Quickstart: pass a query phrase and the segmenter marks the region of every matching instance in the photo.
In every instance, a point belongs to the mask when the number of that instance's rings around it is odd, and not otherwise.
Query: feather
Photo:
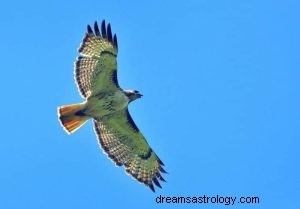
[[[152,180],[153,180],[154,184],[160,188],[162,188],[160,184],[157,179],[157,178],[154,177]]]
[[[153,184],[152,183],[148,185],[150,189],[154,192],[155,192],[155,190]]]
[[[157,158],[160,165],[164,166],[164,164],[158,156]]]
[[[107,38],[106,28],[105,21],[106,20],[103,20],[101,26],[102,37],[105,39],[106,38]]]
[[[95,21],[94,26],[95,34],[96,36],[100,36],[101,38],[101,36],[97,22],[98,21]]]
[[[94,34],[92,29],[90,25],[88,25],[87,28],[88,34]]]
[[[159,170],[163,173],[167,173],[167,171],[166,171],[160,166],[159,165]]]
[[[112,33],[110,24],[108,24],[107,29],[107,37],[109,42],[112,42]]]
[[[117,38],[116,34],[114,34],[113,40],[114,46],[115,44],[116,49],[118,49],[118,45]]]
[[[157,175],[157,179],[158,177],[161,181],[166,182],[166,180],[162,177],[160,173],[158,171]]]

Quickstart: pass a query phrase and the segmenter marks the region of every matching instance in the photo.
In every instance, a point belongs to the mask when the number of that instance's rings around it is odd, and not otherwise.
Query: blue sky
[[[77,1],[68,2],[54,0],[50,1],[7,1],[2,3],[0,10],[1,68],[2,110],[0,150],[0,208],[11,209],[40,209],[155,208],[299,208],[300,183],[299,160],[300,114],[299,109],[300,67],[299,56],[300,18],[298,1],[257,1],[209,1],[205,0],[167,1]],[[169,174],[164,176],[167,181],[155,194],[126,175],[123,168],[118,168],[100,151],[90,122],[73,135],[67,135],[58,123],[56,109],[59,105],[81,102],[73,77],[73,63],[87,25],[103,19],[111,23],[113,32],[117,33],[119,42],[118,71],[119,81],[122,87],[141,90],[145,97],[129,105],[132,116],[152,147],[164,162]],[[166,197],[220,196],[225,197],[260,197],[260,204],[235,204],[231,206],[219,203],[193,204],[155,203],[159,195]]]

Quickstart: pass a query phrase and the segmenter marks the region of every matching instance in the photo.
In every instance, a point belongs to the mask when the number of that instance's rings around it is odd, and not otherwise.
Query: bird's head
[[[139,91],[135,90],[124,90],[125,95],[128,97],[129,101],[130,102],[131,102],[137,99],[142,97],[143,96]]]

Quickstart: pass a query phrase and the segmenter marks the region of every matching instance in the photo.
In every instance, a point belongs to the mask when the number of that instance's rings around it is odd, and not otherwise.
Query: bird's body
[[[110,93],[106,93],[100,94],[93,96],[90,97],[85,104],[84,109],[83,107],[82,113],[92,118],[94,117],[98,117],[100,118],[125,108],[128,106],[129,100],[125,94],[121,91],[116,91],[118,92]]]
[[[147,186],[154,191],[153,182],[156,186],[161,187],[158,180],[165,181],[160,174],[165,172],[162,162],[151,148],[129,114],[128,107],[129,103],[143,96],[137,90],[124,90],[119,86],[117,78],[117,63],[116,59],[117,55],[118,47],[116,35],[112,35],[110,24],[106,27],[104,20],[101,25],[101,31],[95,21],[94,32],[89,25],[79,50],[80,55],[75,62],[75,79],[79,90],[85,101],[81,103],[62,106],[58,108],[59,120],[66,131],[70,134],[74,132],[84,124],[88,120],[92,118],[94,122],[94,128],[101,146],[106,154],[119,166],[124,165],[127,173],[131,175],[136,179]]]

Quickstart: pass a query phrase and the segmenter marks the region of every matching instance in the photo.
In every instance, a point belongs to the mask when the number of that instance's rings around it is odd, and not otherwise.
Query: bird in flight
[[[100,30],[96,21],[94,24],[94,31],[89,24],[82,42],[78,50],[79,54],[75,62],[74,68],[75,80],[80,93],[85,101],[81,103],[62,106],[58,107],[58,114],[59,120],[62,126],[68,134],[72,134],[90,119],[93,119],[94,129],[100,145],[109,158],[111,158],[117,166],[124,166],[127,173],[148,187],[154,192],[154,185],[161,187],[159,181],[165,181],[161,174],[166,172],[163,167],[163,163],[149,145],[130,115],[128,108],[129,103],[143,96],[138,90],[124,90],[119,86],[117,76],[117,62],[118,46],[116,33],[113,36],[110,24],[106,25],[103,19]]]

